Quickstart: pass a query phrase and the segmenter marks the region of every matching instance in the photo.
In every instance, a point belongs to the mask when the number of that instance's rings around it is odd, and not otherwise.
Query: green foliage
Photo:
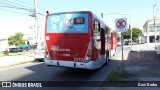
[[[129,29],[128,31],[123,33],[123,38],[125,39],[129,39],[131,35],[131,30]]]
[[[114,70],[108,75],[107,80],[110,81],[125,81],[127,77],[127,72],[123,70],[117,71],[118,70]]]
[[[0,53],[0,57],[9,56],[14,56],[23,55],[34,54],[34,52],[33,52],[27,51],[29,52],[22,52],[12,53],[6,52]],[[5,53],[5,54],[4,55],[4,53]]]
[[[19,46],[25,44],[25,40],[23,38],[24,34],[17,32],[19,33],[15,33],[15,35],[13,35],[8,38],[8,44],[11,45]]]
[[[132,36],[133,40],[136,40],[138,37],[139,36],[142,34],[142,30],[141,30],[138,28],[132,28]],[[131,35],[131,30],[129,29],[128,31],[123,33],[123,37],[124,39],[128,39],[132,37],[130,37]]]
[[[9,51],[7,50],[3,52],[3,55],[6,56],[9,54]]]

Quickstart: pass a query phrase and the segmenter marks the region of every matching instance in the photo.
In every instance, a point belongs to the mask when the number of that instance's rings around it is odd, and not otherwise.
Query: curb
[[[112,57],[111,59],[114,60],[118,60],[122,61],[122,51],[118,52],[115,52],[117,53],[113,56]],[[124,60],[128,60],[128,56],[130,52],[131,51],[124,51],[123,54],[123,58]],[[99,87],[99,89],[97,90],[116,90],[114,86],[113,88],[111,87]],[[113,70],[117,69],[117,67],[115,68],[113,68]],[[122,63],[119,63],[119,67],[120,65]],[[110,71],[109,75],[111,73]],[[106,77],[107,79],[107,76]],[[104,79],[104,81],[105,81],[105,80]],[[117,87],[117,89],[118,89],[118,88]]]

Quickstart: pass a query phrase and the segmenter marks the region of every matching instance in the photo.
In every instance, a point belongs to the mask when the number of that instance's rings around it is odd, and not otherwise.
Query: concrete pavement
[[[125,58],[124,61],[125,68],[123,68],[127,71],[128,75],[127,81],[129,81],[128,83],[136,81],[160,81],[160,70],[159,72],[160,64],[160,60],[155,52],[155,44],[153,43],[149,43],[151,44],[143,44],[133,45],[132,47],[132,51],[128,52],[124,51],[125,54],[124,55]],[[137,87],[101,87],[100,90],[160,90],[160,87],[138,87],[138,85],[137,83]],[[121,57],[121,53],[120,53],[113,59],[117,59],[117,60]],[[126,47],[125,45],[124,47]]]
[[[160,68],[160,60],[158,56],[155,51],[155,47],[154,43],[150,43],[152,44],[142,44],[133,46],[132,51],[129,53],[127,61],[125,61],[125,64],[126,68],[125,68],[129,74],[128,76],[129,76],[128,80],[131,81],[136,81],[134,80],[139,81],[160,81],[160,73],[159,69],[156,68]]]
[[[34,61],[34,58],[30,56],[24,55],[19,55],[17,56],[10,56],[0,57],[0,68],[3,68],[11,66],[20,64]]]
[[[141,44],[133,45],[132,47],[132,51],[155,51],[155,44],[153,43],[149,43],[147,44],[146,42],[145,44]]]

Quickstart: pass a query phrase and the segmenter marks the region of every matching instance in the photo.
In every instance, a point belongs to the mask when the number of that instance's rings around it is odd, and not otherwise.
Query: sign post
[[[122,52],[122,60],[121,64],[123,71],[124,69],[123,62],[124,58],[123,53],[123,32],[126,32],[128,30],[127,25],[127,18],[119,18],[115,20],[116,31],[119,32],[121,32],[121,38]]]

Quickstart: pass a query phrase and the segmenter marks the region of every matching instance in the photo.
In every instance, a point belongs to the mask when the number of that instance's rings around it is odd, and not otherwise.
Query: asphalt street
[[[0,80],[3,81],[84,81],[84,84],[87,84],[87,81],[101,81],[105,80],[106,76],[115,68],[118,67],[121,61],[122,60],[113,60],[111,59],[108,65],[102,66],[100,69],[92,71],[91,70],[77,69],[70,68],[58,67],[48,67],[44,65],[44,62],[32,62],[24,64],[14,66],[6,68],[0,69]],[[49,90],[47,89],[54,90],[90,90],[96,90],[100,87],[88,87],[72,87],[68,88],[64,87],[56,87],[52,88],[0,88],[0,90],[37,90]]]

